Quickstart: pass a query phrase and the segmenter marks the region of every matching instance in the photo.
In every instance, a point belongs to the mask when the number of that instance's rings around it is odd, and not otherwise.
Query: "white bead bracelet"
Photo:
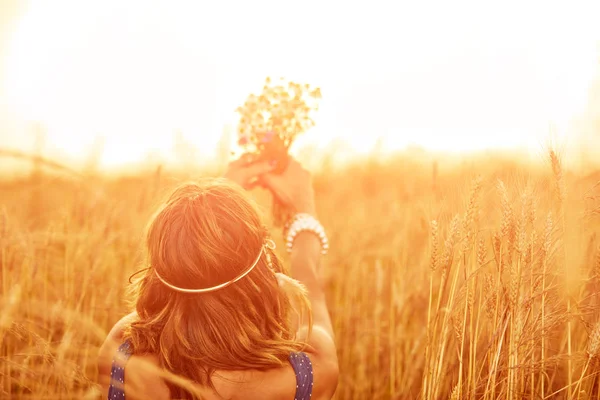
[[[285,237],[287,253],[291,253],[294,241],[297,235],[301,232],[306,231],[314,233],[319,239],[322,247],[321,252],[323,255],[327,254],[329,247],[328,237],[327,236],[324,228],[318,220],[310,214],[302,213],[298,213],[293,217],[291,221],[287,223],[284,232],[286,232]]]

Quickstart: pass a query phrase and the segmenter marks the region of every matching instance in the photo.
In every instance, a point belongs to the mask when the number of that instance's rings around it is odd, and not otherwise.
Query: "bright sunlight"
[[[73,159],[88,156],[91,147],[103,142],[103,165],[115,165],[143,160],[149,153],[166,157],[177,131],[206,156],[214,150],[225,127],[237,124],[234,112],[249,92],[259,90],[265,75],[308,81],[322,88],[323,98],[316,126],[302,141],[322,147],[339,137],[356,151],[369,151],[380,137],[388,150],[414,145],[434,150],[455,151],[515,147],[538,148],[551,123],[564,135],[572,118],[587,102],[587,86],[595,71],[596,45],[591,5],[567,10],[544,2],[523,6],[513,1],[491,10],[469,1],[440,4],[382,2],[366,11],[356,5],[308,1],[284,20],[271,18],[284,7],[274,0],[250,4],[186,2],[161,3],[106,1],[93,3],[70,1],[47,2],[39,0],[28,3],[8,41],[4,79],[8,103],[21,121],[43,123],[52,150]],[[31,133],[26,131],[2,137],[6,144],[21,147],[29,145]],[[536,18],[536,29],[530,29],[530,18]],[[426,24],[415,17],[428,15]]]

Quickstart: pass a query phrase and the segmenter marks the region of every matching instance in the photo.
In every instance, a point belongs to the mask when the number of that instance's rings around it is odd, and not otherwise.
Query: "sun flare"
[[[552,30],[552,22],[563,10],[546,7],[551,18],[538,27],[545,37],[528,34],[526,21],[516,21],[510,36],[495,23],[486,28],[483,24],[488,15],[449,34],[437,45],[433,29],[426,31],[408,18],[401,27],[394,27],[391,17],[380,15],[380,20],[364,19],[360,36],[342,21],[338,30],[348,33],[343,43],[321,26],[308,30],[302,26],[310,14],[324,25],[332,24],[337,8],[308,3],[285,23],[277,21],[266,27],[270,12],[282,11],[273,3],[265,1],[253,8],[236,4],[243,16],[229,14],[227,5],[205,6],[199,3],[158,3],[149,8],[144,1],[116,2],[32,1],[12,34],[7,53],[4,81],[9,102],[19,119],[44,124],[49,150],[73,159],[85,159],[98,143],[103,143],[102,162],[106,166],[142,161],[150,154],[173,160],[174,135],[178,132],[205,157],[215,152],[225,126],[236,124],[235,110],[250,92],[259,91],[265,76],[283,76],[319,86],[323,91],[323,102],[314,128],[304,140],[322,147],[339,137],[356,152],[367,152],[380,141],[387,150],[414,144],[428,149],[452,152],[515,146],[536,147],[551,123],[567,133],[571,118],[585,106],[587,86],[596,71],[594,40],[600,37],[586,20],[563,14],[560,36]],[[415,4],[404,11],[420,15],[427,11]],[[433,18],[439,32],[444,31],[446,22]],[[9,138],[18,146],[26,133]],[[289,29],[287,36],[272,33],[279,29]],[[335,42],[338,46],[336,57],[329,50]],[[347,11],[358,19],[360,11],[351,9]],[[475,29],[482,30],[479,36],[468,35]],[[259,45],[265,39],[270,48]]]

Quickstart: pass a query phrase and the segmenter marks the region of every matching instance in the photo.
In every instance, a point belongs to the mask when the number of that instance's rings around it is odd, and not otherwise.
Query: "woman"
[[[317,220],[310,175],[293,159],[283,174],[273,174],[270,163],[251,163],[244,157],[230,165],[224,179],[216,179],[196,184],[187,184],[175,190],[150,223],[147,236],[148,268],[135,285],[135,311],[114,325],[100,351],[99,373],[104,399],[265,399],[330,400],[337,386],[338,366],[332,326],[318,275],[321,255],[328,249],[326,235]],[[287,249],[290,253],[291,277],[280,273],[283,267],[273,251],[274,245],[255,207],[240,187],[249,188],[257,184],[266,187],[282,202],[298,213],[285,233]]]

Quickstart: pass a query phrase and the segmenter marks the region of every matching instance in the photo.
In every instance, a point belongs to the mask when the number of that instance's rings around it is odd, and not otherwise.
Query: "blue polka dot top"
[[[311,400],[313,383],[313,369],[308,355],[302,352],[290,353],[289,360],[293,368],[296,376],[296,390],[294,400]],[[108,394],[108,400],[126,400],[124,387],[125,381],[125,365],[132,353],[132,349],[129,341],[125,341],[119,348],[113,360],[111,369],[110,384]]]

